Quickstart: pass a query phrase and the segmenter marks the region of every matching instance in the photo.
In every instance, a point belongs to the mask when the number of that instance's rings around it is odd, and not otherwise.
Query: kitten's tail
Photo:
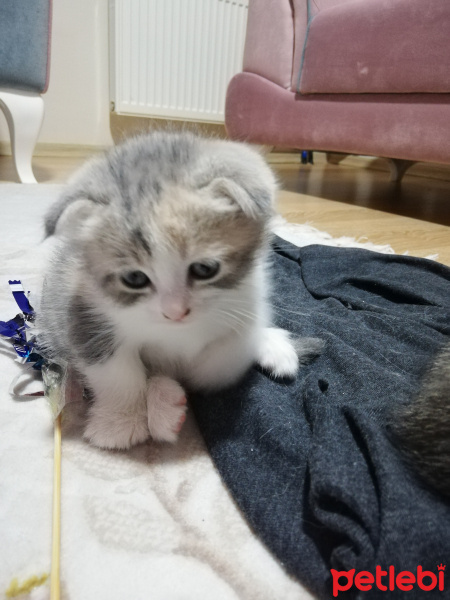
[[[296,352],[299,362],[299,366],[303,366],[307,364],[322,353],[325,347],[325,341],[319,338],[303,337],[299,337],[291,340],[293,346]]]
[[[450,344],[447,344],[437,355],[423,378],[419,392],[410,405],[401,408],[395,415],[394,432],[402,451],[411,465],[418,473],[424,481],[445,496],[450,499]]]

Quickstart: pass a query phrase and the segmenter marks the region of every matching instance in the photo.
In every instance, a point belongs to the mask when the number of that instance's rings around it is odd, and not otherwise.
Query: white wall
[[[45,117],[38,143],[95,146],[106,146],[112,144],[109,121],[109,60],[108,37],[108,0],[53,0],[52,46],[49,90],[44,96],[45,108]],[[0,110],[0,142],[10,141],[5,118]]]

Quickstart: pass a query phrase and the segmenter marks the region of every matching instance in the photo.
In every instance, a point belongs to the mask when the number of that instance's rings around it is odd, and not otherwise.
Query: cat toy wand
[[[52,535],[51,569],[50,578],[50,600],[60,600],[60,551],[61,529],[61,413],[66,401],[66,390],[74,391],[74,381],[69,369],[64,366],[46,361],[40,354],[33,328],[35,313],[24,291],[20,280],[10,280],[9,284],[15,300],[21,311],[16,317],[6,322],[0,321],[0,335],[9,338],[12,342],[20,363],[32,363],[33,369],[41,371],[44,388],[44,392],[37,392],[31,396],[40,396],[45,395],[52,411],[54,423],[54,449],[53,482]],[[22,588],[35,587],[37,579],[42,583],[46,578],[31,577]],[[12,596],[25,590],[14,584],[14,593],[7,594]],[[12,390],[20,376],[20,374],[12,383]],[[67,386],[68,381],[73,382]]]
[[[62,384],[64,377],[61,373],[61,368],[54,365],[43,365],[42,372],[45,394],[51,406],[54,417],[54,451],[53,474],[53,496],[52,519],[52,547],[51,562],[50,585],[50,600],[60,600],[60,557],[61,535],[61,450],[62,446],[61,431],[61,418],[63,394],[63,388]]]
[[[52,528],[52,551],[50,581],[50,600],[60,600],[60,558],[61,536],[61,473],[62,441],[61,421],[62,411],[65,405],[71,402],[79,400],[82,396],[83,390],[76,379],[74,371],[68,366],[44,361],[41,368],[44,386],[44,393],[50,405],[54,418],[54,450]]]
[[[61,414],[59,414],[55,420],[54,431],[54,461],[53,484],[53,498],[52,521],[52,547],[51,570],[51,581],[50,596],[51,600],[60,600],[60,544],[61,536],[60,532],[61,516]]]

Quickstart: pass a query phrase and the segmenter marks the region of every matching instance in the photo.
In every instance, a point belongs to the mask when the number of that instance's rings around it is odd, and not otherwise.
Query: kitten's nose
[[[182,308],[184,309],[167,311],[162,313],[165,318],[172,321],[177,322],[178,322],[182,321],[185,317],[189,315],[191,311],[190,310],[189,308]]]

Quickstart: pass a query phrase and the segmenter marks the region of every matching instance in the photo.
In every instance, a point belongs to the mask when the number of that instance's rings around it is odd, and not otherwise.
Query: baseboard
[[[34,157],[84,158],[107,151],[109,146],[80,145],[73,144],[38,143],[33,154]],[[386,159],[368,156],[348,155],[344,155],[329,166],[365,169],[385,172],[389,173],[389,166]],[[297,165],[304,167],[301,163],[301,155],[300,151],[267,146],[268,147],[258,147],[269,164],[278,165]],[[407,175],[422,177],[446,181],[450,181],[450,165],[432,163],[418,162],[407,171]],[[314,163],[323,166],[328,165],[325,152],[314,152]],[[0,155],[12,156],[11,147],[9,142],[0,142]]]
[[[281,152],[276,150],[268,152],[265,156],[266,161],[270,164],[274,164],[297,165],[301,165],[301,157],[300,152]]]
[[[35,157],[68,157],[81,158],[100,153],[108,149],[108,146],[94,146],[71,144],[42,143],[38,143],[35,148],[33,155]],[[12,156],[11,146],[9,142],[0,142],[0,155],[7,156]]]

